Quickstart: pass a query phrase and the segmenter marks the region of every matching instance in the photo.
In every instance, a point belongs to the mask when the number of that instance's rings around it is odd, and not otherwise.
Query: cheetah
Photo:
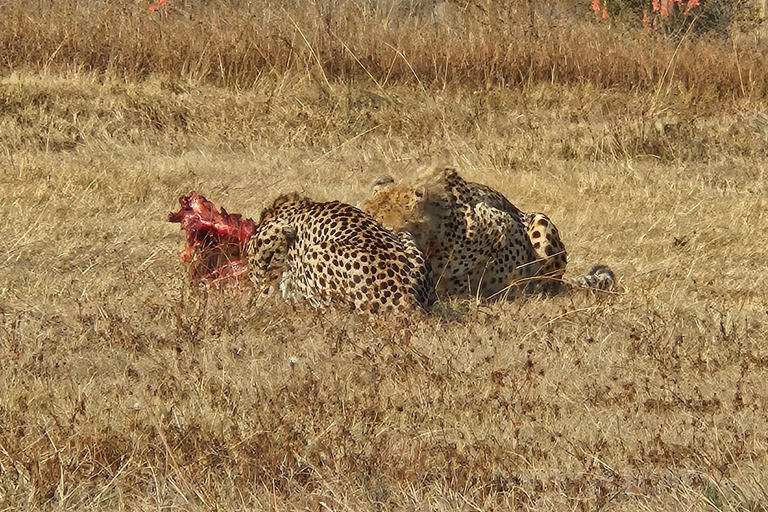
[[[491,298],[505,296],[517,285],[542,285],[546,291],[557,289],[562,282],[567,262],[567,253],[555,224],[543,213],[523,213],[500,193],[485,185],[465,181],[453,168],[436,168],[424,173],[415,185],[396,183],[389,177],[376,183],[373,196],[361,207],[377,220],[397,232],[410,232],[422,250],[433,271],[438,295]],[[614,286],[614,276],[610,268],[599,264],[588,275],[567,281],[576,286],[605,290]]]
[[[315,306],[332,303],[348,305],[351,309],[373,313],[425,310],[429,307],[433,288],[429,268],[421,250],[409,233],[388,231],[370,216],[354,206],[336,201],[320,203],[294,193],[278,197],[270,207],[264,209],[251,237],[245,244],[250,277],[258,292],[269,294],[278,292],[286,299],[306,299]]]

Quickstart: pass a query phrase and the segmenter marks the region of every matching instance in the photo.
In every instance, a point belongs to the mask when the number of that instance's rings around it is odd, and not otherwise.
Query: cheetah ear
[[[388,187],[394,183],[394,179],[390,176],[384,176],[379,178],[374,182],[373,186],[373,190],[374,194]]]

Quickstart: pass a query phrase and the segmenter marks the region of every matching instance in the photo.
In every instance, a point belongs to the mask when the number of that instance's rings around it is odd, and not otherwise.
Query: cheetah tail
[[[586,276],[581,276],[576,278],[572,278],[568,280],[572,285],[583,288],[595,290],[608,291],[614,288],[616,283],[614,272],[607,265],[594,265]]]

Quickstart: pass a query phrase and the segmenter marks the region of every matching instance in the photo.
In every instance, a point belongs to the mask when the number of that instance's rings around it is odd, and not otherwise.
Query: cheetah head
[[[423,190],[404,183],[395,183],[393,179],[387,176],[377,180],[374,184],[372,197],[363,204],[362,209],[375,218],[378,222],[391,229],[398,231],[403,229],[414,217],[414,213],[423,198]]]
[[[372,197],[362,204],[361,209],[372,216],[380,223],[397,232],[406,231],[412,234],[419,247],[427,254],[432,253],[431,245],[442,239],[447,223],[446,196],[445,189],[432,171],[421,178],[415,185],[403,182],[396,182],[390,177],[381,178],[374,184]]]

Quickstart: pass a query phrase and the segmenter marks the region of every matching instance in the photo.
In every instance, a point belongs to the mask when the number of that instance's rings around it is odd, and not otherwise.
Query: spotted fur
[[[335,303],[343,304],[357,310],[375,312],[425,310],[429,305],[432,286],[430,271],[422,252],[408,233],[395,233],[386,229],[364,212],[350,205],[339,202],[317,203],[295,193],[279,197],[272,206],[264,210],[253,235],[247,245],[250,275],[257,289],[266,293],[280,292],[285,298],[306,299],[316,305]]]
[[[362,208],[379,221],[397,231],[407,231],[413,234],[434,272],[437,293],[462,297],[491,297],[503,295],[516,285],[561,283],[566,268],[567,255],[556,225],[543,213],[524,213],[507,200],[502,194],[484,185],[465,181],[454,169],[440,168],[427,173],[414,186],[387,179],[378,181],[373,196]],[[597,272],[575,284],[586,287],[605,289],[613,285],[613,273],[605,267],[609,273]]]

